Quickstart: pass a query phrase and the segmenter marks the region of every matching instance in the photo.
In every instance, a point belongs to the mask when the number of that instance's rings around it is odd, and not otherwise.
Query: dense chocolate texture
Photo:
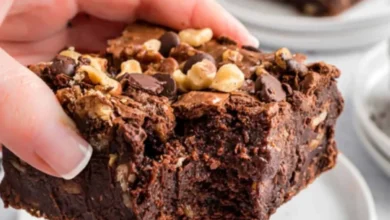
[[[343,109],[343,101],[337,89],[338,68],[323,62],[306,65],[302,55],[290,55],[284,50],[269,55],[250,48],[237,46],[232,40],[220,39],[212,40],[196,48],[182,42],[170,49],[169,58],[143,49],[142,44],[151,38],[158,39],[166,32],[161,28],[142,24],[129,26],[120,37],[110,41],[106,56],[109,60],[107,69],[111,70],[113,77],[118,74],[121,62],[131,59],[139,60],[144,74],[171,74],[176,69],[184,66],[186,60],[198,53],[207,53],[214,57],[217,68],[229,62],[237,65],[245,75],[245,83],[238,91],[223,93],[206,89],[202,91],[174,92],[169,77],[151,77],[161,82],[125,74],[119,78],[121,91],[110,92],[92,84],[88,78],[79,83],[71,69],[79,69],[91,61],[80,57],[77,66],[62,57],[56,58],[53,62],[30,66],[52,88],[68,115],[74,119],[82,135],[94,148],[92,159],[84,171],[73,180],[64,180],[43,174],[22,161],[5,148],[4,159],[5,177],[0,186],[1,196],[7,206],[25,209],[33,215],[55,220],[71,220],[94,219],[98,220],[161,219],[255,219],[266,220],[281,205],[290,199],[322,173],[335,165],[337,154],[334,132],[335,121]],[[225,53],[228,49],[240,52],[234,56],[228,57]],[[71,63],[67,68],[64,63]]]
[[[294,6],[300,11],[305,14],[315,16],[331,16],[339,14],[344,11],[348,9],[357,3],[361,1],[362,0],[283,0],[286,2]]]

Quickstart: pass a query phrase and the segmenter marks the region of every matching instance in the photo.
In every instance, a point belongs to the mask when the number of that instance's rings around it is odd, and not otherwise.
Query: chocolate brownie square
[[[213,38],[211,29],[188,29],[178,33],[164,28],[145,24],[129,25],[121,37],[108,41],[107,53],[101,54],[79,54],[73,48],[63,51],[50,62],[33,65],[29,67],[51,87],[65,111],[76,123],[81,134],[94,148],[92,159],[84,171],[71,181],[49,176],[31,167],[5,148],[4,159],[5,176],[0,187],[0,194],[6,205],[26,210],[33,215],[53,220],[114,219],[118,220],[141,219],[255,219],[266,220],[282,205],[313,181],[321,174],[335,166],[337,153],[334,137],[336,120],[343,109],[343,100],[337,88],[336,78],[341,74],[336,67],[322,62],[306,64],[304,55],[291,53],[284,47],[273,53],[264,53],[253,47],[240,45],[226,37]]]

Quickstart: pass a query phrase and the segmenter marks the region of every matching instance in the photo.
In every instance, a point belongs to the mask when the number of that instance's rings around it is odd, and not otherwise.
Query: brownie
[[[339,14],[344,11],[348,9],[357,3],[361,1],[362,0],[283,0],[286,2],[294,6],[301,12],[308,15],[315,16],[333,16]]]
[[[226,37],[213,38],[211,29],[184,30],[179,33],[155,26],[144,24],[132,24],[124,31],[122,36],[109,41],[106,53],[81,55],[72,48],[63,51],[50,62],[33,65],[29,67],[50,86],[68,115],[75,121],[81,134],[94,148],[93,156],[86,168],[74,180],[66,180],[47,175],[31,167],[5,148],[3,161],[5,176],[0,187],[1,196],[7,206],[26,210],[33,215],[53,220],[102,220],[157,219],[161,220],[180,219],[255,219],[266,220],[282,205],[313,181],[322,173],[334,167],[336,162],[337,150],[334,138],[336,120],[343,109],[343,100],[337,88],[336,79],[341,72],[334,66],[321,62],[306,64],[304,54],[291,54],[288,49],[282,48],[272,53],[264,53],[256,48],[240,45]]]

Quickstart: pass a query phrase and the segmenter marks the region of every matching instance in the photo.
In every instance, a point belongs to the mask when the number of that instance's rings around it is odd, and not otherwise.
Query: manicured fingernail
[[[87,165],[92,155],[93,149],[85,140],[81,138],[71,125],[72,123],[57,122],[45,127],[44,134],[47,134],[43,143],[39,146],[35,147],[35,153],[45,161],[58,175],[67,180],[72,179],[82,172]]]
[[[251,35],[250,34],[248,41],[249,39],[249,43],[253,46],[257,48],[260,46],[260,42],[259,41],[255,36]]]

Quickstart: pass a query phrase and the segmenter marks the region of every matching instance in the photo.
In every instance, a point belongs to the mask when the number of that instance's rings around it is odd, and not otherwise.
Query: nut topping
[[[143,45],[146,50],[151,51],[158,52],[160,50],[161,46],[161,42],[159,40],[155,39],[151,39],[151,40],[146,41]]]
[[[240,54],[240,52],[236,50],[227,49],[222,55],[222,58],[224,62],[230,62],[228,61],[236,63],[237,62],[241,62],[243,58],[242,54]]]
[[[131,59],[133,60],[128,60],[124,62],[122,62],[121,67],[121,72],[115,77],[118,79],[122,77],[125,73],[133,74],[136,73],[140,74],[142,73],[142,69],[140,63],[136,60],[135,60]]]
[[[89,56],[82,56],[90,60],[90,65],[82,65],[77,69],[77,73],[74,77],[75,80],[84,80],[83,73],[86,73],[88,77],[93,84],[102,86],[104,90],[108,90],[112,94],[120,94],[121,92],[121,87],[118,81],[115,80],[111,78],[107,75],[105,71],[106,71],[107,60],[100,58],[93,57]]]
[[[205,43],[209,42],[212,38],[213,37],[213,33],[211,29],[209,28],[205,28],[203,29],[189,29],[183,30],[179,33],[179,37],[182,42],[187,43],[192,46],[194,47],[198,47]]]
[[[290,51],[286,48],[281,48],[275,52],[275,61],[278,66],[284,70],[288,69],[287,68],[287,61],[293,58]]]
[[[81,54],[75,51],[74,47],[70,47],[70,48],[67,49],[69,50],[65,50],[59,53],[59,55],[65,56],[73,59],[77,62],[78,58],[82,55]]]
[[[326,119],[328,113],[326,112],[328,111],[324,111],[322,112],[317,116],[311,120],[311,127],[314,129]]]
[[[204,60],[193,65],[191,69],[188,71],[187,76],[188,81],[189,85],[192,90],[202,90],[208,88],[211,84],[216,75],[216,68],[214,64],[210,61],[206,59],[204,59]]]
[[[210,88],[223,92],[231,92],[237,90],[243,85],[245,78],[244,73],[234,64],[225,64],[219,69],[210,87]]]
[[[186,75],[179,69],[175,71],[172,76],[175,81],[177,84],[178,89],[183,92],[187,92],[189,88],[189,83]]]

